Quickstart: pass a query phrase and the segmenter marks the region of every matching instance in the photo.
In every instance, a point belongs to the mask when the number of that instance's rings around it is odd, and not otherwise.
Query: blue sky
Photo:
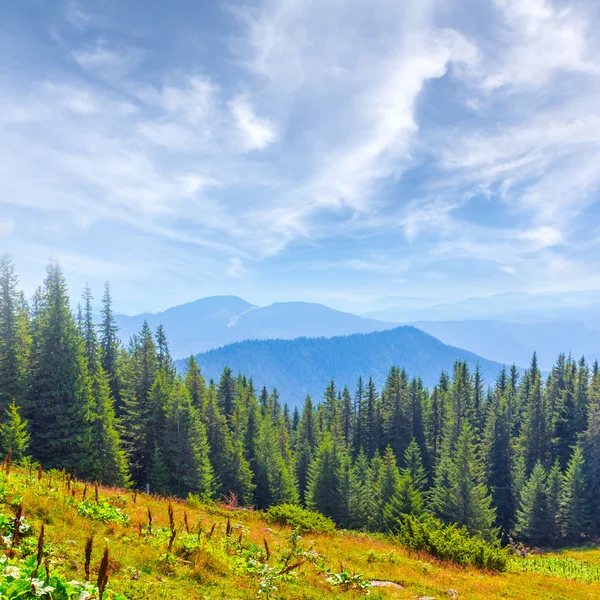
[[[131,313],[158,309],[211,294],[236,294],[256,303],[302,299],[339,305],[393,295],[456,298],[515,290],[600,289],[600,37],[600,2],[533,0],[452,1],[342,0],[215,1],[17,0],[0,4],[0,248],[15,255],[25,290],[32,293],[50,256],[61,260],[74,297],[88,280],[99,298],[103,280],[111,279],[117,309]]]

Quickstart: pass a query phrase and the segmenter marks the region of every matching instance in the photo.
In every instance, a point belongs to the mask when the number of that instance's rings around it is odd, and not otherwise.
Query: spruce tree
[[[420,491],[416,489],[411,478],[404,474],[399,480],[396,492],[389,502],[383,507],[383,519],[384,529],[392,532],[396,530],[400,519],[403,515],[407,514],[415,516],[421,516],[424,511],[423,497]]]
[[[562,532],[561,522],[562,518],[561,511],[561,500],[563,485],[563,476],[558,458],[548,473],[546,483],[546,500],[548,524],[548,528],[546,532],[547,543],[556,544],[561,540]]]
[[[0,415],[3,417],[10,404],[14,401],[19,406],[23,406],[26,399],[27,373],[30,345],[30,330],[27,309],[24,299],[18,288],[18,279],[12,258],[5,254],[0,257]]]
[[[27,430],[27,422],[22,419],[18,408],[14,401],[13,401],[6,410],[8,416],[0,426],[0,449],[3,455],[6,455],[10,449],[12,454],[12,458],[15,462],[19,463],[28,457],[28,453],[30,436]]]
[[[169,488],[170,492],[183,497],[189,493],[196,494],[204,498],[210,498],[214,491],[214,480],[213,471],[209,457],[209,447],[205,428],[192,404],[191,397],[184,383],[180,380],[176,380],[172,392],[168,398],[165,408],[165,422],[161,445],[163,453],[163,460],[169,474]]]
[[[110,283],[106,282],[104,288],[104,293],[102,299],[101,318],[99,341],[100,363],[108,377],[112,397],[115,403],[115,412],[120,417],[124,409],[121,394],[120,366],[119,362],[120,354],[120,343],[118,337],[118,327],[116,323],[112,308],[112,298],[111,294]]]
[[[408,478],[416,490],[421,491],[426,487],[428,478],[425,468],[424,468],[420,449],[414,438],[405,450],[403,461],[403,467],[401,471],[402,476]]]
[[[520,507],[517,513],[517,519],[514,532],[525,541],[532,544],[543,544],[549,541],[548,531],[552,528],[548,512],[546,478],[546,473],[542,465],[539,461],[534,467],[529,478],[523,487],[521,494]]]
[[[590,406],[590,412],[588,426],[586,432],[582,435],[581,446],[583,461],[583,469],[585,480],[585,499],[589,513],[590,533],[595,536],[600,536],[600,404],[595,403]]]
[[[190,356],[187,360],[185,374],[185,383],[191,398],[192,403],[201,416],[203,415],[205,407],[204,408],[206,389],[206,383],[196,360],[194,356]]]
[[[361,450],[357,457],[352,470],[352,477],[350,481],[349,516],[349,527],[356,529],[362,529],[366,527],[369,520],[369,516],[372,512],[373,492],[371,484],[372,476],[369,462],[364,452]]]
[[[92,452],[91,443],[92,403],[92,387],[88,373],[84,344],[69,307],[69,300],[62,270],[56,262],[48,266],[41,303],[36,313],[30,365],[30,381],[27,405],[27,414],[32,435],[31,446],[33,456],[47,468],[65,469],[72,472],[76,469],[83,477],[90,473]]]
[[[589,524],[589,515],[586,501],[584,469],[584,459],[580,446],[576,445],[574,449],[566,471],[564,477],[561,498],[561,520],[563,527],[564,534],[569,541],[574,542],[580,540],[583,533],[587,531]]]
[[[343,516],[340,471],[342,464],[342,458],[338,444],[330,434],[326,433],[316,452],[315,458],[310,465],[308,483],[306,494],[306,504],[309,509],[318,511],[339,523]]]

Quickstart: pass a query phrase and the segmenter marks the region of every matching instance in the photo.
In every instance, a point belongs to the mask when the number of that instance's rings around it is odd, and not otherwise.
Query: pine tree
[[[92,431],[93,465],[92,470],[94,478],[105,485],[123,487],[129,483],[129,472],[127,458],[122,446],[121,439],[117,427],[114,410],[114,403],[110,393],[109,377],[98,363],[92,384],[94,404],[92,414]]]
[[[14,401],[13,401],[6,410],[7,414],[7,419],[0,426],[0,449],[3,455],[7,454],[10,449],[13,460],[18,463],[29,457],[27,455],[29,447],[30,436],[27,431],[27,422],[22,419],[18,408]]]
[[[218,389],[217,398],[220,412],[224,415],[230,425],[235,408],[235,384],[231,369],[225,367],[222,373]]]
[[[372,475],[368,459],[363,451],[360,451],[357,457],[352,470],[352,477],[350,481],[349,518],[349,527],[356,529],[362,529],[366,527],[371,513],[371,508],[373,500],[373,492],[371,484]]]
[[[529,478],[523,487],[521,495],[520,507],[517,513],[517,518],[515,529],[516,534],[529,543],[536,544],[543,544],[548,542],[548,532],[551,527],[548,511],[546,481],[547,477],[543,465],[539,461],[534,467]]]
[[[187,360],[186,364],[185,379],[185,384],[191,397],[192,405],[199,411],[199,415],[202,416],[205,408],[205,403],[206,385],[205,380],[194,356],[190,356]]]
[[[487,421],[484,433],[482,446],[485,469],[485,479],[492,496],[494,506],[497,508],[497,517],[496,524],[501,528],[505,541],[513,526],[516,510],[513,477],[513,452],[511,436],[511,422],[508,402],[505,394],[509,393],[506,387],[499,385],[496,390],[494,399],[489,407]]]
[[[595,403],[590,406],[590,411],[588,427],[582,436],[581,447],[583,458],[583,468],[585,480],[585,498],[589,513],[589,518],[591,530],[590,533],[595,536],[600,536],[600,404]]]
[[[330,434],[326,433],[318,448],[314,459],[310,465],[308,483],[306,494],[306,504],[309,509],[318,511],[339,523],[343,516],[340,471],[342,464],[342,459],[339,446]]]
[[[262,421],[259,434],[256,451],[256,484],[255,495],[257,507],[263,509],[269,506],[285,503],[298,503],[298,495],[294,479],[287,466],[276,440],[276,432],[272,421],[267,418]]]
[[[420,491],[416,489],[411,478],[404,474],[399,480],[396,492],[389,502],[383,507],[383,521],[385,530],[394,531],[397,529],[398,523],[402,515],[407,514],[415,516],[421,516],[424,511],[423,497]]]
[[[163,453],[163,459],[169,475],[169,491],[179,496],[184,496],[190,493],[196,494],[204,498],[210,498],[214,491],[214,479],[212,467],[210,463],[208,442],[205,428],[199,417],[186,387],[181,380],[176,380],[173,390],[168,399],[165,408],[165,423],[161,446]]]
[[[442,519],[448,522],[466,526],[471,533],[480,535],[486,538],[492,538],[496,534],[493,527],[496,518],[495,510],[491,505],[491,498],[488,494],[486,486],[481,483],[481,468],[476,459],[473,441],[473,434],[469,423],[465,420],[461,433],[456,443],[455,455],[452,460],[448,454],[442,458],[432,493],[432,506],[437,515]]]
[[[414,438],[408,446],[404,454],[403,465],[404,465],[401,471],[402,476],[408,478],[417,491],[421,491],[426,487],[428,478],[425,468],[424,468],[420,449]]]
[[[575,541],[579,540],[584,532],[586,532],[589,525],[589,517],[588,508],[586,502],[584,470],[584,459],[580,446],[576,444],[563,479],[563,487],[561,497],[561,518],[564,533],[569,541]]]
[[[124,391],[123,437],[129,455],[131,472],[135,483],[143,487],[148,481],[153,457],[157,446],[160,429],[156,427],[160,407],[164,404],[169,391],[169,383],[165,377],[155,386],[158,373],[156,350],[152,333],[147,322],[145,320],[139,335],[131,339],[128,357],[126,389]]]
[[[91,426],[92,392],[90,379],[88,375],[83,341],[71,314],[64,277],[58,263],[48,265],[41,304],[36,313],[31,356],[29,395],[27,405],[27,415],[32,433],[31,446],[33,456],[47,468],[64,468],[68,471],[77,470],[83,477],[90,473],[92,451],[91,444]]]
[[[550,457],[550,437],[549,430],[551,423],[547,403],[541,387],[541,374],[537,366],[537,355],[534,353],[527,379],[524,418],[521,433],[521,446],[525,459],[526,473],[530,474],[538,461],[547,467]]]
[[[165,495],[169,494],[170,489],[169,480],[169,473],[166,466],[164,456],[158,445],[156,445],[150,462],[148,481],[151,493]]]
[[[0,257],[0,415],[4,416],[6,410],[13,401],[19,406],[23,406],[26,398],[27,374],[27,365],[29,357],[30,343],[29,321],[25,302],[22,295],[17,289],[18,279],[12,258],[5,254]]]
[[[546,484],[546,499],[548,526],[546,533],[546,538],[549,543],[553,544],[558,543],[562,536],[561,525],[561,500],[563,484],[563,476],[558,458],[548,473]]]
[[[102,299],[102,307],[101,311],[102,321],[100,327],[99,345],[100,357],[100,363],[104,371],[108,375],[111,395],[114,400],[116,414],[120,416],[123,410],[123,404],[121,394],[122,383],[120,379],[119,366],[119,355],[120,344],[118,338],[118,327],[116,323],[112,309],[112,298],[111,294],[110,283],[106,282],[104,288],[104,293]]]

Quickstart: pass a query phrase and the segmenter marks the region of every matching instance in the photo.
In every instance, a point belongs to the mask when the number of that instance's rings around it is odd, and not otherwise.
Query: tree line
[[[540,372],[535,354],[524,373],[514,366],[502,369],[496,380],[486,385],[477,367],[471,372],[466,362],[456,361],[452,373],[443,373],[431,391],[401,368],[392,367],[382,389],[361,376],[352,391],[331,381],[319,402],[307,397],[300,411],[282,402],[276,389],[256,389],[252,379],[225,368],[218,382],[205,380],[193,356],[188,359],[184,373],[176,372],[163,327],[153,331],[146,325],[124,345],[118,338],[109,283],[104,289],[100,322],[95,322],[91,289],[85,288],[78,311],[72,312],[64,276],[58,263],[48,265],[45,279],[29,302],[19,288],[14,262],[7,254],[0,261],[0,443],[4,452],[11,448],[15,460],[35,460],[47,468],[62,469],[109,485],[133,486],[156,493],[184,496],[192,493],[206,500],[221,498],[260,508],[286,503],[299,504],[321,512],[343,527],[376,531],[393,531],[403,513],[418,516],[432,514],[447,523],[456,523],[487,539],[516,537],[530,544],[574,543],[600,534],[600,374],[598,364],[561,355],[547,377]]]

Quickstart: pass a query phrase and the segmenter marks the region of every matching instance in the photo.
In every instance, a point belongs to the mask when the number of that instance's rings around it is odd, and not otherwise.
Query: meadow
[[[96,584],[105,548],[109,548],[106,566],[107,585],[103,598],[138,600],[153,598],[166,600],[284,598],[294,599],[361,598],[462,598],[488,600],[492,598],[531,599],[591,599],[600,597],[600,549],[580,548],[545,555],[510,559],[508,572],[496,574],[441,562],[425,554],[408,551],[384,536],[342,531],[324,534],[299,534],[293,530],[266,522],[262,513],[221,504],[202,504],[192,497],[186,502],[73,481],[64,473],[12,467],[10,474],[0,474],[0,524],[5,555],[0,566],[0,598],[99,598]],[[45,571],[56,580],[72,586],[72,590],[44,590]],[[14,540],[16,517],[19,521],[20,540]],[[44,539],[40,550],[40,529],[44,524]],[[37,582],[35,594],[30,583]],[[85,585],[87,569],[90,583]]]

